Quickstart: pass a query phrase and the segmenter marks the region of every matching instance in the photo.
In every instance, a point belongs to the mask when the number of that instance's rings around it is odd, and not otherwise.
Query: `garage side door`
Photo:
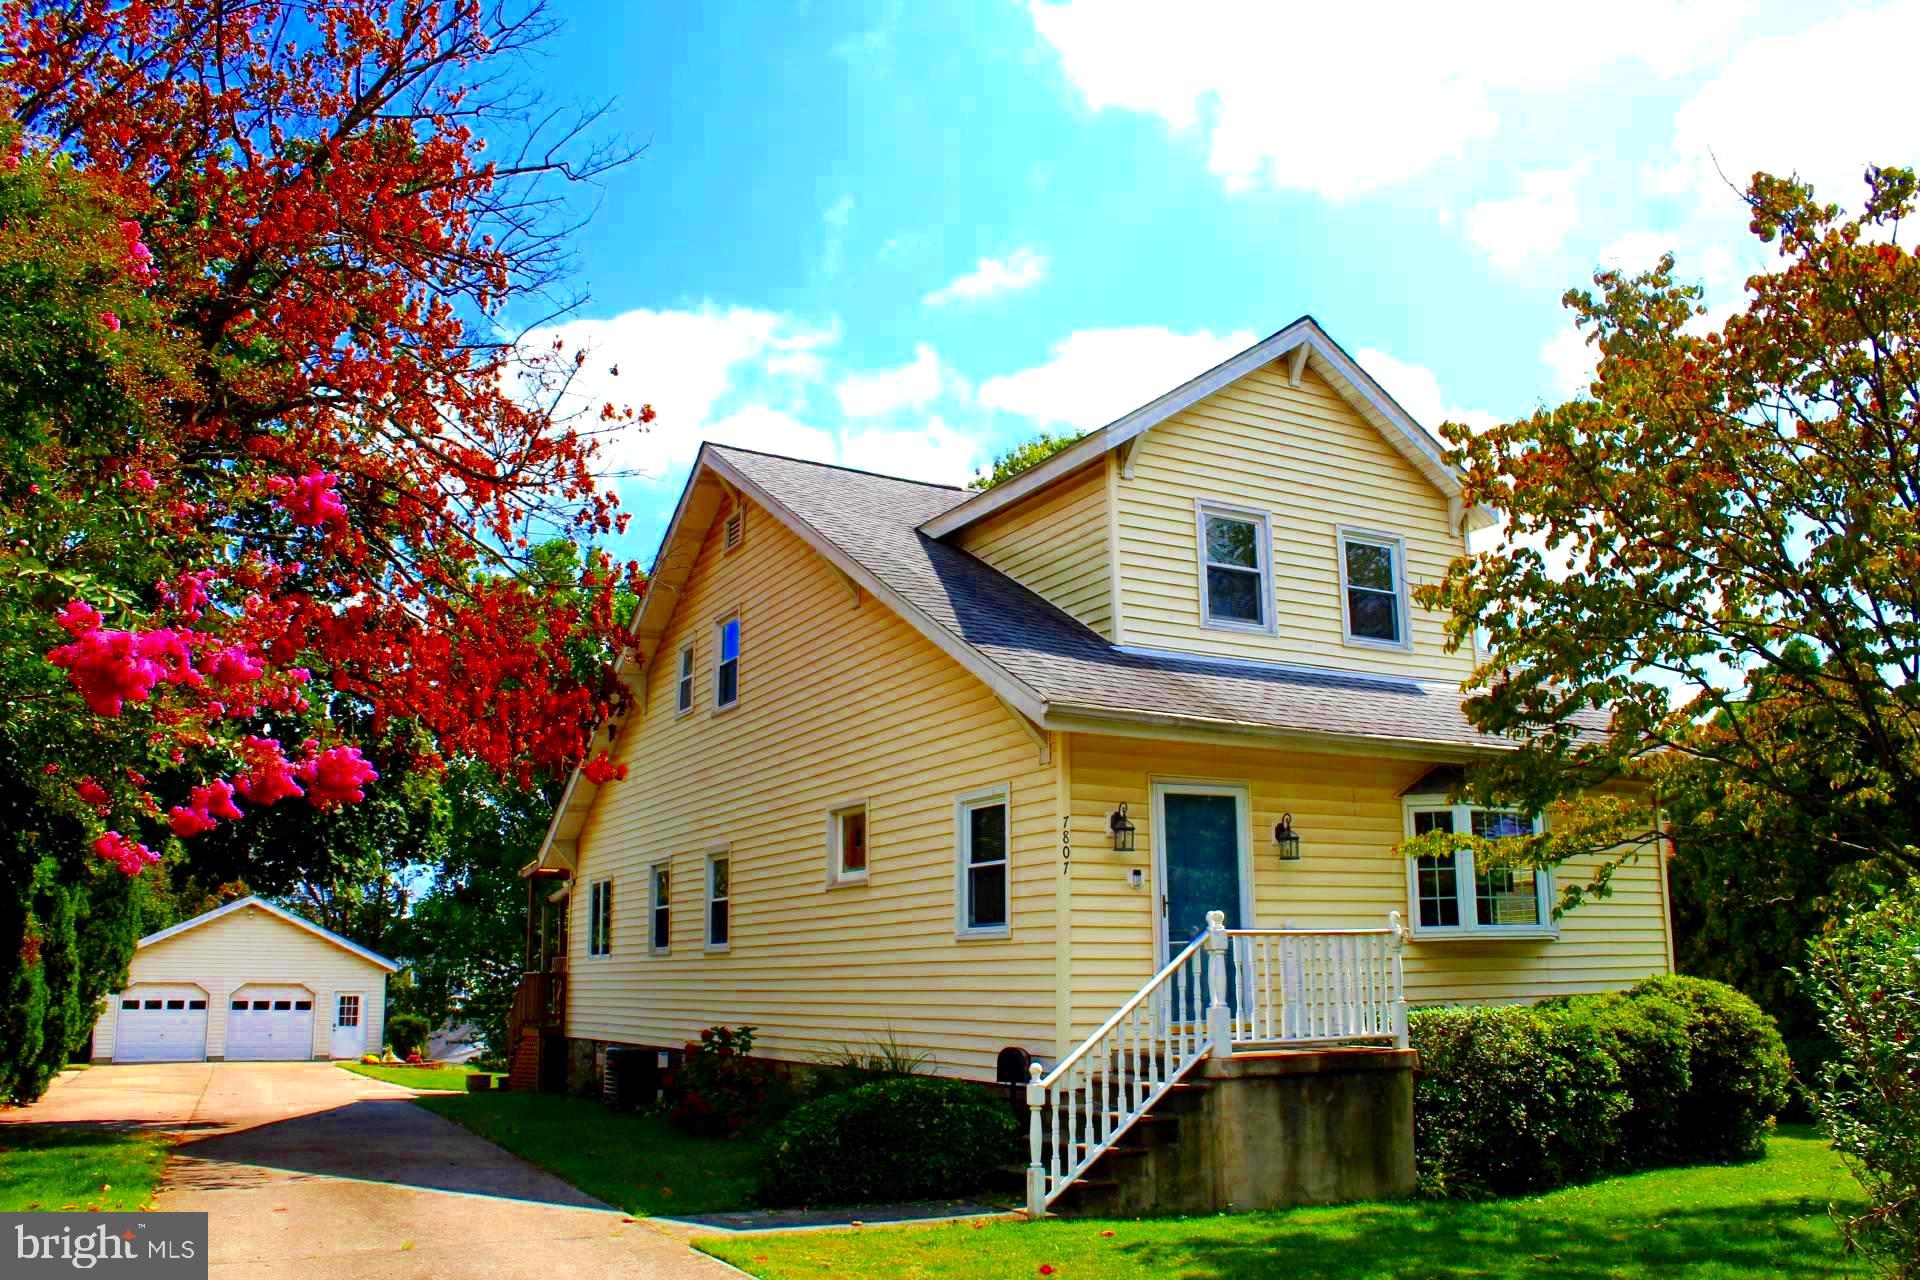
[[[206,1057],[207,994],[197,986],[138,984],[121,993],[115,1031],[113,1058],[115,1062],[199,1061]]]
[[[227,1025],[226,1060],[305,1060],[313,1057],[313,996],[306,988],[254,984],[240,987],[230,999]]]

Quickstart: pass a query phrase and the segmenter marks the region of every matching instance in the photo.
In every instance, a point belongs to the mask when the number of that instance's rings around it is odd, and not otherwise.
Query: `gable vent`
[[[744,509],[737,507],[725,518],[723,540],[724,550],[732,551],[742,544],[744,532]]]

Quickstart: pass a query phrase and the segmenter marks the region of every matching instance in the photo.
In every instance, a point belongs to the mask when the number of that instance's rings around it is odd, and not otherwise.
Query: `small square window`
[[[303,1000],[299,1000],[294,1002],[294,1007],[296,1011],[310,1011],[312,1006],[311,1001]]]
[[[859,883],[868,878],[868,816],[866,804],[843,806],[831,812],[828,819],[829,878],[832,883]]]
[[[188,1010],[205,1010],[207,1007],[207,1002],[203,999],[194,999],[188,1001]]]
[[[278,1000],[273,1003],[274,1010],[279,1011],[290,1011],[293,1003],[289,1000]]]
[[[140,1001],[136,999],[123,999],[121,1003],[122,1010],[138,1010],[140,1007]]]
[[[165,1009],[176,1011],[185,1009],[186,1003],[184,999],[170,999],[166,1001]]]
[[[160,1010],[163,1006],[163,1002],[159,999],[147,999],[144,1003],[145,1010]]]
[[[265,1000],[253,1000],[252,1005],[254,1011],[271,1011],[271,1001]]]

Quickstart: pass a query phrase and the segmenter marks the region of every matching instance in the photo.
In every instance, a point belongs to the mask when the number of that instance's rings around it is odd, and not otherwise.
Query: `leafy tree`
[[[433,879],[394,927],[392,954],[410,963],[414,988],[405,1002],[437,1027],[451,1021],[473,1022],[491,1053],[505,1053],[507,1018],[522,971],[528,883],[517,874],[536,854],[553,813],[553,790],[522,786],[470,761],[450,767],[442,784],[450,818],[446,848]]]
[[[1081,433],[1057,433],[1041,431],[1029,439],[995,457],[988,473],[970,480],[967,487],[974,490],[984,490],[995,486],[1046,460],[1077,442],[1081,437]]]
[[[1715,819],[1760,834],[1783,830],[1826,865],[1867,858],[1920,869],[1913,822],[1920,813],[1920,600],[1920,261],[1896,242],[1916,195],[1912,170],[1869,169],[1864,213],[1849,220],[1797,181],[1757,174],[1748,192],[1754,234],[1779,246],[1780,268],[1748,280],[1746,309],[1706,332],[1699,288],[1676,279],[1670,255],[1639,276],[1607,271],[1565,297],[1599,356],[1589,395],[1481,433],[1453,424],[1443,429],[1465,471],[1466,497],[1508,514],[1499,546],[1455,561],[1444,580],[1418,589],[1422,604],[1449,612],[1453,644],[1479,633],[1487,656],[1470,679],[1466,712],[1477,726],[1518,746],[1471,780],[1478,794],[1557,813],[1557,830],[1486,852],[1545,864],[1648,834],[1646,805],[1590,792],[1593,783],[1627,774],[1681,792],[1698,770],[1711,771]],[[1779,857],[1771,840],[1754,841],[1756,862]],[[1568,898],[1605,885],[1612,863]]]

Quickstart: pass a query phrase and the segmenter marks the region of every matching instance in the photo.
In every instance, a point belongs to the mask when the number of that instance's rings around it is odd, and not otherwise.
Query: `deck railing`
[[[1027,1175],[1027,1212],[1036,1218],[1204,1058],[1229,1056],[1238,1048],[1374,1042],[1407,1045],[1400,913],[1391,912],[1385,929],[1329,931],[1227,930],[1222,911],[1208,912],[1208,927],[1097,1030],[1049,1071],[1035,1063],[1028,1088],[1030,1162]]]

